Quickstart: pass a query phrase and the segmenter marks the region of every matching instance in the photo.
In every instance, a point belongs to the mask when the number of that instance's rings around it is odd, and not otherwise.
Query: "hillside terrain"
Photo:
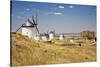
[[[11,51],[12,55],[11,57],[12,61],[11,62],[13,66],[19,66],[32,65],[51,64],[55,64],[70,63],[85,62],[96,61],[96,45],[90,45],[80,46],[82,47],[78,46],[64,46],[58,45],[54,43],[46,43],[41,41],[37,41],[27,38],[29,37],[23,36],[19,33],[11,33]]]

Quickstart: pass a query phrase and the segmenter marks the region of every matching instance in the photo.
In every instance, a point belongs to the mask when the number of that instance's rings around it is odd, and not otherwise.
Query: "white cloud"
[[[28,8],[26,8],[26,11],[30,11],[30,9]]]
[[[63,15],[63,13],[59,12],[55,12],[52,14],[57,15]]]
[[[47,12],[49,13],[45,13],[45,15],[49,15],[53,13],[51,12]]]
[[[62,9],[65,7],[63,6],[57,6]]]
[[[57,15],[62,16],[64,14],[61,12],[48,12],[50,13],[45,13],[45,15]]]
[[[18,19],[22,18],[20,17],[22,16],[17,16]]]
[[[70,5],[69,8],[74,8],[74,6]]]
[[[23,16],[19,16],[19,15],[15,17],[18,19],[24,19],[24,17]]]

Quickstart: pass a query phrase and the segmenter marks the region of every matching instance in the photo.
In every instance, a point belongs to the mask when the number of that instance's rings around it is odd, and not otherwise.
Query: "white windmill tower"
[[[64,40],[64,34],[60,34],[59,36],[59,40]]]
[[[39,31],[37,27],[37,17],[36,15],[36,20],[34,20],[34,16],[32,16],[32,20],[31,22],[29,18],[28,21],[26,23],[22,24],[22,25],[16,32],[21,28],[22,30],[22,35],[28,36],[30,38],[34,38],[35,33],[34,35],[35,30],[39,35]]]
[[[49,40],[50,40],[54,39],[55,33],[56,32],[52,31],[49,33]]]

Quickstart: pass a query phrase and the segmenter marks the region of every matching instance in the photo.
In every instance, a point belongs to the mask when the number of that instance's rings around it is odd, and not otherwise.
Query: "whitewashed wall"
[[[63,40],[64,38],[65,37],[61,34],[60,36],[59,34],[59,40]]]
[[[48,40],[47,36],[43,36],[41,37],[43,41],[48,41]]]
[[[54,34],[52,33],[49,34],[49,38],[50,40],[54,39]]]
[[[36,31],[32,28],[22,28],[22,35],[25,35],[29,37],[29,38],[33,38],[34,34],[34,31]]]

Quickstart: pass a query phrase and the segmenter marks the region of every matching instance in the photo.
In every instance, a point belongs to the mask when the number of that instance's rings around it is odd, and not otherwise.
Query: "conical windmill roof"
[[[31,22],[28,22],[24,23],[22,27],[34,27],[34,24]]]

